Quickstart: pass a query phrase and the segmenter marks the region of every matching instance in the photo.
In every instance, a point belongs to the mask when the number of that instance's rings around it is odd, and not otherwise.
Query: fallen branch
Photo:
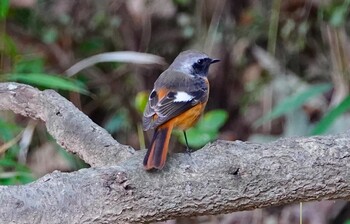
[[[119,161],[118,166],[113,166],[84,169],[70,173],[55,172],[44,177],[33,183],[22,186],[0,187],[0,198],[3,203],[0,212],[0,219],[5,223],[110,223],[148,222],[169,219],[182,216],[194,216],[208,214],[219,214],[286,204],[294,202],[327,199],[350,199],[350,132],[341,135],[313,137],[307,138],[287,138],[267,144],[259,144],[218,141],[205,147],[189,156],[185,154],[171,155],[164,170],[153,172],[143,171],[141,162],[144,152],[137,152],[132,156],[119,157],[118,151],[108,155],[117,158],[107,158],[102,154],[97,164],[110,164],[112,160]],[[61,132],[69,131],[68,124],[57,124],[55,120],[60,118],[55,112],[45,108],[59,108],[62,114],[62,103],[52,91],[44,91],[26,101],[24,96],[30,96],[37,91],[14,83],[0,84],[0,108],[10,109],[17,113],[46,120],[49,130],[61,128]],[[82,145],[80,141],[71,141],[68,145],[76,152],[90,159],[95,158],[87,154],[96,152],[88,144]],[[7,92],[10,85],[32,90],[19,99],[14,100],[16,93],[6,94],[1,90],[1,85],[7,85]],[[36,103],[37,109],[27,102],[35,98],[43,100],[47,96],[56,96],[55,105],[43,103]],[[109,135],[100,129],[89,134],[102,143],[98,148],[103,148],[104,138],[110,139]],[[81,112],[75,109],[70,122],[69,127],[85,128],[73,122],[80,122]],[[72,104],[65,102],[65,109],[69,110]],[[52,136],[65,140],[60,133]],[[122,150],[128,151],[126,147],[116,144]],[[9,102],[16,103],[10,107]],[[73,129],[81,132],[85,130]],[[73,146],[78,142],[78,147]]]

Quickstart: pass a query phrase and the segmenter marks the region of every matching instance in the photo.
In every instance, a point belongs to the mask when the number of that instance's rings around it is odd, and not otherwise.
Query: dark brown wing
[[[187,99],[179,100],[179,92],[185,93],[182,91],[177,92],[175,91],[170,91],[165,94],[163,89],[157,91],[153,90],[149,97],[149,101],[146,107],[143,118],[143,126],[144,130],[153,129],[162,124],[182,113],[186,111],[199,103],[203,98],[207,94],[205,90],[201,89],[196,91],[186,92]]]

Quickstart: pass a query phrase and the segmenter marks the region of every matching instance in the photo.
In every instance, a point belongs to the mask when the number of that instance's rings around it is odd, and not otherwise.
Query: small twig
[[[38,121],[36,121],[30,120],[29,123],[25,129],[24,129],[22,137],[19,143],[20,147],[20,149],[18,157],[19,162],[20,162],[23,164],[27,163],[26,162],[29,146],[32,141],[33,134]]]
[[[0,146],[0,155],[4,153],[10,148],[16,144],[21,138],[23,134],[23,131],[21,131],[17,136],[4,144]]]

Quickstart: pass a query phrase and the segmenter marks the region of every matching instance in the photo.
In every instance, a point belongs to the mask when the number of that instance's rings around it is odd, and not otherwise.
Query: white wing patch
[[[188,94],[188,93],[181,91],[179,92],[177,92],[175,96],[174,102],[186,102],[190,101],[195,97],[193,96]]]

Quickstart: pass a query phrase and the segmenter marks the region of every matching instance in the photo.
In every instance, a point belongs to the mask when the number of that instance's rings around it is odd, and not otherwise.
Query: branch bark
[[[70,173],[55,172],[47,175],[35,182],[24,186],[0,187],[0,199],[2,206],[0,218],[4,223],[114,223],[147,222],[170,219],[181,216],[192,216],[208,214],[218,214],[285,204],[294,202],[327,199],[350,199],[350,132],[340,135],[282,139],[268,144],[259,144],[236,142],[217,141],[192,154],[191,158],[185,154],[175,154],[170,157],[164,171],[147,172],[142,169],[141,163],[144,152],[139,151],[125,159],[119,159],[118,166],[109,166],[84,169]],[[44,104],[37,104],[42,106],[37,109],[30,106],[6,106],[15,112],[34,117],[45,118],[45,113],[35,113],[36,110],[47,111]],[[13,94],[5,94],[0,91],[0,108],[7,104],[1,103],[5,99],[1,96],[14,98]],[[110,137],[103,131],[93,132],[96,138]],[[88,154],[93,150],[86,150],[86,145],[76,148]],[[57,117],[49,113],[53,124]],[[22,85],[11,83],[6,85],[15,85],[20,89]],[[102,154],[98,164],[104,164]],[[112,160],[108,157],[105,164],[109,165]],[[59,106],[61,102],[56,101],[55,107]],[[26,108],[26,112],[21,112],[20,108]],[[18,102],[11,99],[4,102]],[[74,149],[74,141],[69,144]],[[72,118],[71,122],[81,121]],[[68,130],[63,124],[62,130]],[[73,107],[68,102],[66,107]],[[116,153],[109,156],[120,156]]]
[[[0,83],[0,110],[11,110],[15,113],[35,119],[40,119],[45,122],[48,132],[56,139],[57,143],[68,151],[73,153],[77,153],[79,157],[92,166],[112,165],[124,160],[131,156],[134,151],[131,147],[123,145],[114,140],[108,132],[93,122],[84,114],[80,111],[70,102],[52,90],[48,90],[40,91],[32,86],[11,82],[7,83]]]

